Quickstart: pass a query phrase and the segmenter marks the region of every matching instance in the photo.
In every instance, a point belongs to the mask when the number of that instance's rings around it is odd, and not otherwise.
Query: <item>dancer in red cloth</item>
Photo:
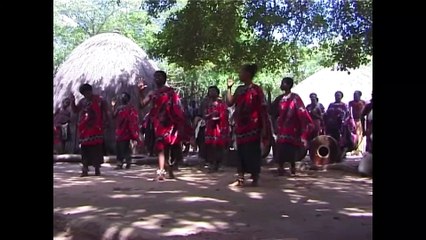
[[[266,144],[271,138],[271,126],[267,110],[267,104],[265,96],[261,87],[253,83],[253,79],[257,71],[257,66],[254,64],[244,64],[239,74],[239,78],[243,85],[239,85],[232,96],[232,87],[234,83],[233,79],[228,79],[228,85],[227,98],[229,106],[235,105],[234,119],[235,123],[235,129],[238,157],[239,155],[238,178],[231,186],[244,186],[244,173],[251,173],[252,185],[257,187],[261,168],[261,140]]]
[[[81,146],[81,152],[83,168],[81,176],[83,177],[88,176],[88,168],[91,164],[95,169],[95,175],[98,176],[101,174],[100,167],[103,160],[104,127],[108,121],[107,110],[107,103],[98,95],[93,94],[92,86],[88,84],[80,85],[79,92],[85,97],[79,101],[77,105],[75,103],[75,99],[74,95],[71,95],[71,108],[76,113],[80,113],[80,119],[78,124],[79,138]]]
[[[173,88],[165,85],[167,80],[167,74],[163,71],[156,71],[154,74],[154,78],[157,88],[156,90],[151,91],[145,96],[144,91],[147,86],[143,81],[138,84],[140,92],[140,97],[141,109],[152,102],[152,107],[150,111],[149,116],[154,128],[155,134],[155,148],[158,153],[159,161],[159,168],[157,171],[157,180],[164,180],[166,173],[165,167],[167,167],[169,178],[174,178],[173,167],[176,159],[168,159],[172,156],[180,156],[183,154],[178,154],[174,152],[171,155],[171,151],[182,149],[180,146],[182,141],[189,141],[192,136],[194,136],[193,130],[189,123],[185,117],[183,108],[180,102],[180,98]]]
[[[290,170],[292,175],[296,174],[295,162],[301,159],[302,154],[304,153],[308,146],[308,141],[310,136],[314,130],[315,127],[311,118],[311,117],[306,109],[302,100],[298,94],[291,92],[294,82],[292,78],[287,77],[282,80],[280,88],[285,93],[277,97],[271,105],[271,115],[273,119],[276,119],[277,123],[277,127],[276,152],[277,156],[275,158],[278,163],[278,175],[280,176],[284,175],[284,163],[289,162],[291,166]]]
[[[225,147],[229,145],[229,123],[227,106],[222,100],[218,99],[220,92],[217,86],[212,86],[208,88],[208,98],[206,102],[205,114],[204,117],[206,122],[205,133],[205,141],[207,156],[206,160],[209,165],[209,172],[215,172],[219,170],[220,164],[223,158],[224,154]]]
[[[123,92],[118,99],[120,104],[117,108],[115,100],[112,102],[113,112],[113,116],[116,120],[116,132],[115,130],[116,137],[117,165],[116,170],[123,169],[123,160],[127,161],[126,162],[126,169],[129,169],[131,165],[131,149],[130,142],[133,141],[140,143],[139,132],[139,125],[138,127],[139,120],[138,113],[135,107],[130,104],[130,96],[127,92]]]

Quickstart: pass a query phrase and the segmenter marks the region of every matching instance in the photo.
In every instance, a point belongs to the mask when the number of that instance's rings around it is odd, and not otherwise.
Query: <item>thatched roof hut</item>
[[[370,63],[369,65],[361,67],[357,69],[349,69],[349,75],[347,71],[337,71],[329,68],[325,68],[317,72],[304,80],[295,86],[292,91],[300,95],[305,105],[310,104],[309,94],[313,92],[317,93],[320,102],[327,108],[330,103],[334,102],[334,93],[337,91],[342,91],[344,95],[343,102],[347,103],[352,100],[354,91],[359,90],[363,93],[362,99],[367,100],[371,99],[373,81],[372,74],[372,67]]]
[[[63,99],[67,97],[72,93],[76,96],[76,101],[78,101],[83,97],[78,90],[80,85],[84,83],[88,83],[92,85],[95,93],[101,95],[109,104],[113,97],[126,90],[132,97],[131,101],[136,107],[138,104],[138,91],[136,86],[138,77],[142,77],[147,82],[150,87],[154,87],[153,74],[158,68],[155,63],[148,59],[146,52],[139,47],[136,43],[120,34],[116,33],[103,33],[88,39],[74,49],[61,66],[59,67],[54,79],[54,109],[59,107]],[[108,150],[114,149],[114,136],[113,129],[114,123],[112,122],[112,127],[107,134]],[[73,135],[73,143],[69,146],[68,151],[75,151],[77,144]],[[73,133],[75,133],[75,123],[76,119],[74,118],[72,123]]]
[[[148,82],[152,84],[154,71],[158,69],[155,63],[148,59],[146,52],[139,47],[135,42],[117,33],[102,33],[88,39],[74,49],[61,66],[59,67],[54,79],[54,108],[58,107],[62,99],[69,96],[71,92],[75,94],[77,100],[83,98],[78,91],[79,86],[84,83],[88,83],[92,85],[96,93],[108,98],[124,90],[130,91],[131,96],[137,93],[135,87],[137,77],[141,76]]]

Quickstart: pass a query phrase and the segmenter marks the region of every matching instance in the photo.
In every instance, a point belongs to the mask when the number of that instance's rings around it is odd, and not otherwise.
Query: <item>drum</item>
[[[310,144],[309,152],[310,158],[315,166],[321,167],[327,164],[333,163],[337,163],[342,161],[340,148],[337,142],[333,137],[326,135],[320,135],[313,139]]]

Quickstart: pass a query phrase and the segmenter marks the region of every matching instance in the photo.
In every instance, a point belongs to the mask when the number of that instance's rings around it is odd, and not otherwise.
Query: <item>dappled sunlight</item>
[[[297,191],[289,189],[284,189],[283,192],[286,193],[294,193]]]
[[[113,239],[113,238],[117,233],[120,229],[118,226],[112,226],[108,228],[104,233],[102,237],[104,238],[102,239]]]
[[[212,198],[208,197],[192,196],[186,196],[188,197],[183,197],[178,199],[177,201],[180,202],[207,202],[224,203],[228,203],[229,201]],[[169,199],[168,201],[170,201]]]
[[[104,183],[116,183],[116,181],[112,180],[104,180],[100,182]]]
[[[231,227],[227,219],[226,220],[217,218],[220,216],[229,218],[234,217],[237,212],[228,210],[221,210],[211,208],[207,209],[201,209],[198,211],[180,211],[168,212],[165,214],[156,214],[145,216],[141,220],[132,222],[132,226],[146,229],[157,230],[161,230],[161,236],[186,236],[191,234],[195,234],[201,231],[207,231],[216,232],[222,230],[228,229]]]
[[[218,214],[228,216],[226,217],[231,217],[235,215],[238,212],[229,210],[222,210],[210,209],[206,209],[203,211],[210,213]]]
[[[115,199],[130,198],[139,198],[143,196],[140,194],[130,194],[132,195],[126,194],[113,194],[115,195],[111,195],[108,197]]]
[[[332,177],[329,175],[333,173],[321,172],[317,175],[322,177],[287,178],[284,187],[296,188],[300,190],[309,189],[316,189],[331,190],[338,193],[356,195],[360,194],[365,195],[365,194],[370,195],[372,194],[372,183],[371,179],[356,177],[358,176],[350,176]],[[285,189],[289,192],[284,193],[291,193],[291,189]]]
[[[229,186],[228,189],[234,192],[239,193],[243,192],[244,189],[239,187],[231,186]]]
[[[297,203],[301,200],[305,198],[305,196],[298,194],[288,194],[288,195],[290,198],[291,203]]]
[[[265,194],[266,193],[252,192],[246,192],[246,194],[249,198],[254,199],[263,199],[263,198]]]
[[[88,205],[86,206],[82,206],[71,208],[67,208],[61,209],[64,214],[78,214],[98,210],[98,208],[93,206]]]
[[[319,200],[309,199],[303,204],[306,205],[326,205],[330,203],[322,201]]]
[[[367,183],[371,184],[373,181],[373,179],[372,178],[368,178],[355,176],[347,175],[348,176],[343,176],[343,179],[346,180],[347,180],[353,183],[354,182]]]
[[[207,189],[209,186],[213,186],[217,184],[218,182],[218,180],[216,179],[212,179],[212,177],[205,174],[206,173],[192,174],[192,173],[189,175],[182,175],[178,177],[178,180],[185,181],[187,185],[196,186],[203,189]]]
[[[221,221],[210,221],[206,222],[200,221],[191,221],[183,219],[176,219],[177,224],[179,227],[172,228],[168,231],[165,233],[161,235],[166,236],[174,236],[179,235],[186,236],[191,234],[195,234],[201,231],[217,231],[223,229],[227,229],[229,225],[228,223]]]
[[[317,212],[331,212],[331,209],[327,208],[319,208],[314,210]]]
[[[162,194],[167,193],[171,194],[182,193],[188,192],[186,191],[178,190],[174,190],[166,191],[168,190],[165,190],[161,191],[148,191],[145,193],[150,194]]]
[[[191,212],[187,212],[186,215],[188,216],[197,218],[201,216],[199,213]]]
[[[136,210],[132,211],[137,214],[146,213],[146,209],[138,209]]]
[[[371,211],[366,211],[361,209],[355,208],[346,208],[344,209],[339,211],[339,213],[345,215],[353,217],[372,217],[372,215],[373,215]]]
[[[111,167],[103,167],[103,177],[79,178],[80,166],[72,165],[68,168],[55,169],[55,202],[56,209],[74,219],[84,219],[94,217],[105,220],[112,224],[120,223],[120,227],[111,225],[102,232],[105,239],[119,232],[121,237],[127,234],[123,231],[127,226],[129,232],[143,230],[157,234],[163,239],[175,239],[170,236],[184,236],[208,232],[232,235],[235,232],[261,228],[269,231],[280,227],[284,222],[303,226],[303,219],[333,218],[341,216],[358,217],[366,226],[370,226],[372,198],[367,196],[367,192],[372,192],[372,185],[364,181],[352,181],[357,178],[348,178],[342,176],[324,175],[320,174],[316,177],[307,176],[301,177],[277,177],[263,172],[259,187],[250,187],[250,179],[246,187],[227,187],[234,178],[234,169],[227,167],[223,173],[210,174],[188,167],[175,172],[176,180],[167,180],[163,182],[145,181],[150,176],[155,176],[155,166],[136,166],[129,170],[116,171]],[[324,223],[312,225],[308,231],[321,231]],[[252,237],[270,239],[265,236],[253,234]],[[264,222],[271,222],[271,227],[265,227]],[[255,201],[259,207],[248,206]],[[199,239],[229,239],[213,237]]]
[[[95,186],[99,184],[100,183],[116,183],[116,181],[114,180],[108,179],[101,177],[94,177],[90,176],[88,177],[82,178],[78,176],[66,176],[59,174],[54,174],[54,189],[69,187],[78,186]]]
[[[328,180],[330,181],[324,180],[318,181],[320,182],[315,183],[315,186],[325,190],[332,190],[341,193],[348,193],[348,192],[352,194],[357,193],[367,194],[368,192],[372,190],[372,184],[364,184],[361,182],[349,183],[345,181],[334,181]]]
[[[162,226],[161,225],[162,221],[167,220],[171,220],[172,218],[171,216],[164,214],[156,214],[148,216],[147,216],[144,221],[137,221],[132,223],[131,225],[136,227],[140,227],[144,229],[151,229],[149,230],[161,229]]]

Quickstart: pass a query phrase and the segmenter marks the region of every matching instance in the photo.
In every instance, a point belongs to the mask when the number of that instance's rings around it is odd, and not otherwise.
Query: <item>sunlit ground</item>
[[[221,173],[208,174],[194,167],[181,168],[176,174],[177,180],[168,180],[161,183],[152,181],[155,171],[155,166],[135,166],[129,170],[116,171],[108,164],[103,164],[101,177],[92,176],[85,178],[79,178],[80,168],[79,164],[57,163],[54,167],[54,211],[67,215],[71,219],[95,217],[99,219],[104,219],[112,224],[119,222],[129,227],[145,229],[166,239],[182,239],[177,237],[206,232],[211,235],[196,235],[190,239],[342,239],[372,239],[372,180],[337,171],[300,173],[298,177],[275,177],[268,166],[263,168],[259,187],[234,188],[226,186],[234,179],[235,169],[227,168]],[[88,174],[93,174],[93,170]]]

